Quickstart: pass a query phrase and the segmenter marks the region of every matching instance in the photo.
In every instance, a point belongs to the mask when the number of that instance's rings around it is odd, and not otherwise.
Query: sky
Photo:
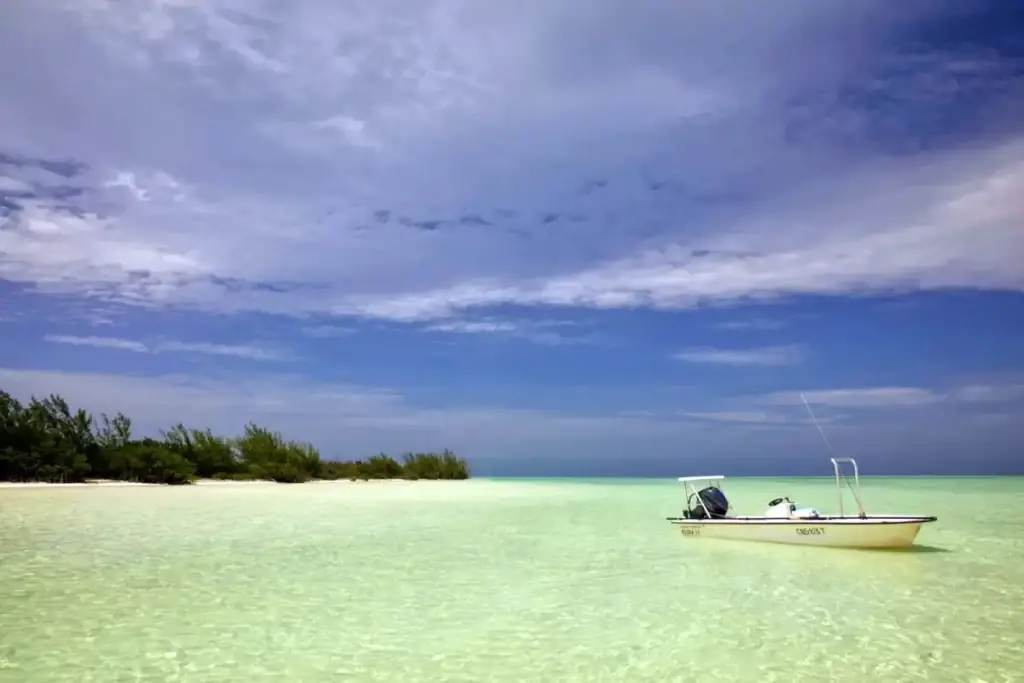
[[[96,413],[124,411],[146,435],[180,422],[235,435],[251,420],[315,444],[328,459],[451,447],[485,475],[831,474],[831,454],[856,457],[865,473],[1024,473],[1024,8],[1007,0],[828,1],[470,0],[15,0],[0,7],[0,388],[23,399],[55,392]]]

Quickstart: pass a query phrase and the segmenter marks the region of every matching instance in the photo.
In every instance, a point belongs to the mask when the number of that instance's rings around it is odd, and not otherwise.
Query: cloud
[[[682,413],[685,417],[698,421],[714,423],[724,423],[730,425],[734,429],[760,430],[769,429],[777,430],[791,428],[795,428],[799,430],[814,429],[815,424],[835,424],[841,427],[844,422],[851,422],[850,415],[836,413],[825,416],[817,416],[814,420],[806,414],[795,414],[791,411],[773,411],[745,410],[743,411],[724,411],[690,412]]]
[[[786,345],[741,349],[707,348],[695,348],[683,350],[672,355],[674,359],[690,363],[730,365],[737,366],[771,366],[790,365],[798,363],[805,357],[804,347],[797,345]]]
[[[979,384],[962,387],[953,392],[952,396],[958,400],[973,403],[1004,402],[1024,398],[1024,384],[986,385]]]
[[[945,398],[945,394],[935,390],[916,387],[865,387],[806,391],[802,392],[774,392],[763,397],[762,401],[769,404],[782,405],[803,405],[804,400],[811,404],[819,404],[833,407],[856,408],[885,407],[907,407],[927,405],[942,402]]]
[[[190,343],[174,341],[156,343],[152,348],[154,353],[196,353],[212,355],[230,356],[252,360],[268,361],[291,360],[291,354],[276,350],[267,349],[257,346],[202,343]]]
[[[642,306],[668,310],[694,308],[704,303],[731,304],[809,294],[861,294],[955,288],[1024,291],[1024,276],[1015,264],[1024,254],[1024,237],[1017,222],[1024,209],[1024,163],[1013,160],[947,175],[878,169],[875,181],[860,177],[837,189],[849,196],[832,199],[832,206],[813,206],[813,200],[782,208],[777,215],[753,215],[720,236],[672,242],[569,274],[517,283],[498,280],[467,282],[453,288],[366,303],[362,312],[383,317],[440,316],[459,309],[507,304],[619,308]],[[1018,158],[1024,153],[1024,146],[1014,144],[997,155]],[[876,189],[875,182],[917,186],[910,190]],[[861,197],[881,192],[880,201],[864,208]]]
[[[44,341],[53,343],[123,350],[139,353],[195,353],[208,355],[227,356],[260,361],[279,361],[291,359],[291,355],[282,351],[269,349],[254,345],[236,345],[199,342],[185,342],[170,340],[150,342],[109,337],[48,334],[44,336]]]
[[[1012,116],[1024,101],[1016,52],[982,49],[966,40],[892,42],[893,34],[961,19],[945,3],[825,3],[800,0],[782,5],[737,0],[666,5],[563,0],[474,6],[453,0],[411,6],[397,2],[293,3],[283,8],[238,0],[97,2],[23,4],[0,25],[0,60],[22,66],[0,79],[8,104],[0,115],[0,278],[43,293],[144,307],[432,321],[503,305],[676,310],[815,294],[840,295],[956,288],[1022,291],[1024,167],[1020,124]],[[952,135],[935,120],[937,110],[967,121]]]
[[[780,415],[776,415],[764,412],[738,412],[723,411],[719,412],[691,412],[685,413],[685,416],[696,419],[720,422],[748,424],[767,424],[788,423],[792,421]]]
[[[678,419],[645,415],[606,415],[478,405],[452,406],[445,409],[419,406],[393,388],[317,382],[286,375],[239,376],[221,380],[187,374],[141,375],[50,371],[0,368],[0,388],[22,399],[52,393],[62,394],[72,403],[97,413],[122,411],[131,416],[141,431],[151,433],[179,421],[191,426],[207,426],[222,433],[237,434],[250,419],[283,431],[291,438],[311,440],[331,455],[342,449],[356,453],[450,447],[469,450],[481,457],[497,456],[522,447],[535,455],[537,444],[592,444],[607,440],[646,438],[679,439],[695,428]]]
[[[116,349],[144,353],[152,352],[146,344],[139,341],[107,337],[62,335],[58,334],[48,334],[44,336],[44,341],[52,343],[65,344],[79,346],[89,346],[99,348]]]
[[[301,331],[306,336],[315,339],[331,339],[349,336],[356,333],[356,329],[349,327],[344,327],[333,325],[314,325],[303,327]]]
[[[725,321],[713,326],[719,329],[733,331],[770,331],[779,330],[785,327],[785,322],[774,319],[752,318],[750,319],[741,319]]]
[[[0,23],[0,62],[19,66],[0,73],[0,316],[21,323],[47,319],[95,344],[146,355],[146,365],[168,367],[187,353],[260,357],[284,353],[258,344],[221,345],[151,339],[136,330],[218,328],[228,313],[241,328],[252,322],[326,354],[329,346],[373,344],[372,333],[477,347],[495,339],[557,344],[600,342],[611,321],[641,346],[663,327],[648,325],[638,311],[697,311],[754,304],[765,320],[780,321],[764,304],[923,291],[1024,291],[1024,122],[1024,41],[1014,32],[981,29],[1020,24],[1020,10],[1005,2],[828,2],[539,0],[505,3],[296,0],[287,4],[247,0],[85,0],[76,3],[16,2]],[[688,406],[705,417],[679,417],[685,406],[615,405],[634,415],[571,414],[531,409],[462,407],[432,412],[402,394],[271,377],[221,385],[199,378],[38,375],[18,375],[22,387],[53,382],[118,403],[150,391],[167,399],[148,408],[154,422],[198,400],[227,424],[299,405],[317,418],[286,413],[288,427],[344,442],[355,431],[378,443],[396,433],[467,439],[497,450],[509,433],[592,439],[713,435],[784,419],[803,419],[804,408],[784,393]],[[919,379],[920,387],[809,387],[823,420],[848,407],[858,423],[886,418],[871,405],[920,406],[899,413],[909,420],[962,411],[1012,412],[1006,386],[988,380],[945,386]],[[372,412],[325,427],[336,415],[303,396],[309,389],[374,403]],[[761,349],[737,348],[718,334],[700,358],[750,365]],[[770,325],[738,310],[712,312],[724,331],[767,330]],[[643,372],[639,365],[612,362],[605,377],[616,386],[615,372]],[[81,321],[114,323],[109,327],[79,330]],[[587,319],[576,328],[546,322]],[[523,387],[535,399],[548,388]],[[775,361],[800,359],[776,350]]]
[[[520,339],[541,345],[554,346],[570,344],[586,344],[599,342],[599,337],[593,334],[568,334],[558,331],[572,325],[565,321],[545,320],[537,321],[519,321],[503,319],[484,319],[474,320],[453,319],[424,326],[424,331],[457,334],[482,335],[494,335],[502,337]]]
[[[983,413],[972,416],[972,421],[980,425],[1003,426],[1020,426],[1022,415],[1019,413]]]
[[[815,423],[832,423],[834,429],[863,429],[871,431],[890,426],[895,421],[886,416],[886,411],[898,410],[898,422],[911,421],[907,426],[934,430],[939,422],[947,426],[965,421],[980,424],[1006,423],[1002,416],[1024,413],[1024,386],[1011,383],[996,384],[951,384],[945,387],[935,388],[903,386],[842,388],[771,392],[763,395],[739,396],[711,401],[724,409],[718,410],[682,412],[683,416],[695,420],[749,426],[797,426],[802,428]],[[812,417],[804,404],[804,400],[814,408]]]
[[[495,462],[576,460],[614,462],[629,470],[648,457],[678,467],[700,469],[698,460],[713,457],[745,467],[778,464],[771,454],[785,452],[790,467],[796,457],[818,463],[822,453],[810,420],[792,406],[759,407],[754,399],[741,408],[669,414],[638,402],[635,408],[610,412],[550,410],[494,405],[475,401],[438,408],[417,401],[398,388],[315,381],[291,375],[240,375],[218,378],[178,373],[142,375],[0,368],[0,388],[23,400],[56,392],[94,414],[124,412],[132,418],[138,435],[153,434],[178,422],[228,435],[238,434],[249,420],[281,431],[289,438],[308,440],[321,448],[325,457],[360,457],[377,451],[396,452],[451,447],[475,463]],[[1002,419],[1013,414],[1012,404],[975,415],[954,413],[928,414],[911,410],[908,419],[877,421],[831,414],[818,416],[820,423],[832,422],[829,434],[839,448],[846,437],[860,449],[879,454],[896,453],[899,467],[915,467],[908,445],[967,449],[952,459],[964,463],[963,454],[981,439],[1003,439],[1003,443],[1019,443],[1019,420]],[[700,455],[679,459],[678,443],[700,443]],[[644,454],[624,463],[622,453],[642,442]],[[700,404],[723,402],[703,395]]]
[[[774,392],[760,398],[763,403],[782,406],[802,406],[805,398],[808,403],[834,407],[855,408],[911,407],[927,406],[939,403],[966,404],[1010,403],[1024,398],[1024,385],[1006,382],[997,384],[970,384],[959,386],[931,388],[899,386],[847,388],[819,390]]]

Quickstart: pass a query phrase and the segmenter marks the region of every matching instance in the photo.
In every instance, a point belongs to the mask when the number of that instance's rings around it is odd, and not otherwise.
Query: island
[[[161,438],[134,438],[131,419],[120,412],[112,417],[102,413],[99,420],[83,409],[72,410],[65,399],[55,394],[43,399],[32,398],[26,405],[0,389],[0,481],[15,482],[83,483],[93,480],[112,480],[143,483],[185,485],[201,479],[250,480],[290,483],[344,479],[356,481],[376,479],[461,480],[470,478],[469,465],[451,451],[404,454],[401,461],[383,453],[352,461],[323,459],[315,446],[305,442],[287,440],[279,433],[249,422],[240,437],[217,436],[208,429],[186,428],[182,423],[161,432]]]

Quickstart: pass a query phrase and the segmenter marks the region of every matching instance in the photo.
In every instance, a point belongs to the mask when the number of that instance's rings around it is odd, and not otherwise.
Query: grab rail
[[[844,516],[843,499],[841,484],[841,470],[840,463],[849,463],[853,465],[854,477],[856,488],[850,487],[857,504],[859,515],[862,518],[866,516],[862,502],[859,495],[859,469],[855,459],[851,458],[830,458],[834,468],[837,489],[837,493],[839,500],[839,505],[840,517]]]

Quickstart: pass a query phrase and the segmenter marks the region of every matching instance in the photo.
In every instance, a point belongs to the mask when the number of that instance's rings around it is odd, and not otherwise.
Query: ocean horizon
[[[462,482],[326,483],[321,485],[239,484],[187,487],[14,487],[0,492],[0,682],[167,681],[686,681],[710,670],[723,681],[1011,681],[1024,667],[1024,571],[1017,560],[1024,550],[1024,477],[865,477],[861,495],[868,512],[935,514],[939,521],[924,527],[913,550],[898,552],[828,549],[682,538],[664,519],[682,507],[682,487],[672,479],[482,478]],[[739,513],[761,513],[771,498],[785,495],[829,513],[838,507],[833,477],[728,478],[725,489]]]

